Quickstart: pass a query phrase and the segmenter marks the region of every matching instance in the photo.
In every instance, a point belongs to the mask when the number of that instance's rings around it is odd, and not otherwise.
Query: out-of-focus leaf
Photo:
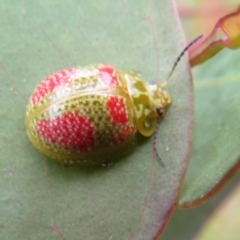
[[[182,37],[174,4],[169,1],[115,1],[107,0],[103,1],[51,0],[36,1],[24,0],[11,0],[0,3],[0,32],[1,36],[0,47],[0,129],[0,189],[1,193],[0,216],[1,239],[85,239],[89,240],[124,239],[152,239],[160,234],[173,210],[190,153],[193,116],[192,91],[188,63],[183,57],[168,86],[173,102],[162,123],[158,136],[157,148],[167,165],[163,167],[155,157],[150,139],[139,143],[132,154],[117,163],[109,170],[101,168],[66,168],[46,158],[33,147],[27,137],[24,124],[25,105],[34,88],[42,78],[55,71],[72,66],[85,65],[104,62],[108,62],[115,65],[120,69],[132,70],[141,73],[145,79],[152,80],[160,83],[164,81],[183,45]]]
[[[220,19],[219,20],[210,34],[197,43],[192,46],[189,50],[190,65],[193,66],[204,62],[215,55],[221,50],[226,47],[230,49],[236,49],[240,47],[240,8],[237,11],[226,16]]]
[[[234,177],[216,196],[200,206],[194,208],[184,209],[185,210],[180,209],[176,209],[170,221],[165,230],[161,236],[161,240],[175,239],[180,240],[193,239],[196,234],[199,230],[202,225],[206,222],[210,215],[226,197],[239,182],[240,180],[240,174]],[[226,233],[229,229],[225,228]]]
[[[223,51],[215,58],[200,67],[194,75],[195,97],[195,119],[193,137],[193,149],[190,162],[179,199],[178,206],[182,208],[192,207],[203,203],[216,194],[239,169],[240,165],[240,126],[239,122],[240,116],[240,107],[239,109],[240,96],[239,92],[240,86],[240,76],[239,72],[240,60],[240,50],[233,52]]]
[[[193,240],[213,240],[238,239],[240,235],[239,223],[240,221],[240,185],[238,185],[229,195],[218,207],[205,223],[202,228]]]

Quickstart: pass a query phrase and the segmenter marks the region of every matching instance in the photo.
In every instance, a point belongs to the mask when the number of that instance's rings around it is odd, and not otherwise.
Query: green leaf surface
[[[239,170],[240,164],[240,126],[239,122],[240,116],[240,107],[239,109],[240,97],[239,91],[240,87],[240,76],[239,72],[240,60],[240,50],[232,51],[224,50],[215,57],[200,67],[194,75],[195,95],[195,120],[193,138],[193,151],[178,203],[179,207],[185,208],[195,206],[203,203],[218,192],[231,177]]]
[[[113,165],[110,170],[103,168],[67,168],[50,160],[35,149],[27,138],[24,123],[24,117],[27,100],[40,80],[49,74],[63,68],[106,62],[116,65],[120,69],[132,70],[140,73],[146,79],[160,83],[164,81],[184,44],[183,38],[176,13],[175,5],[170,1],[111,1],[43,0],[45,1],[13,0],[0,3],[0,110],[0,140],[0,217],[1,239],[85,239],[89,240],[124,239],[152,239],[159,235],[172,213],[189,157],[193,117],[192,90],[188,62],[184,57],[176,69],[168,87],[173,102],[162,123],[158,135],[157,148],[166,163],[166,167],[162,166],[155,156],[150,139],[138,143],[132,154]]]

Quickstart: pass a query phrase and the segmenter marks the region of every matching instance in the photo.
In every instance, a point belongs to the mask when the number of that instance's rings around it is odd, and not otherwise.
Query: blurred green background
[[[240,212],[240,194],[240,186],[239,182],[240,178],[239,172],[221,191],[206,203],[196,208],[185,210],[176,210],[169,224],[160,238],[164,240],[179,239],[184,240],[188,239],[203,240],[218,240],[222,239],[237,240],[240,238],[239,218]],[[219,18],[236,10],[239,6],[239,1],[210,0],[206,1],[188,0],[177,0],[179,12],[184,31],[186,34],[186,39],[189,41],[201,33],[208,34],[213,28]],[[216,56],[208,62],[203,64],[202,66],[198,66],[193,69],[193,80],[204,79],[220,79],[225,69],[226,76],[235,76],[239,75],[239,61],[240,51],[238,50],[234,53],[229,50],[224,50],[224,52]],[[226,65],[224,69],[221,64],[224,57]],[[236,119],[236,124],[239,124],[239,119]]]

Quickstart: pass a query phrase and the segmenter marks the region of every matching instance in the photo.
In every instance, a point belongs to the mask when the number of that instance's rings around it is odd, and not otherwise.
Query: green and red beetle
[[[30,98],[26,114],[25,122],[28,135],[34,146],[51,158],[66,164],[91,165],[101,165],[115,160],[124,155],[127,150],[133,143],[137,132],[146,137],[152,136],[156,131],[158,123],[162,118],[171,100],[169,93],[163,89],[167,82],[159,86],[155,84],[146,83],[139,74],[129,71],[120,71],[113,66],[108,64],[101,64],[84,67],[70,68],[54,73],[43,80],[37,87]],[[182,52],[173,67],[170,76],[184,52],[199,38],[197,38]]]

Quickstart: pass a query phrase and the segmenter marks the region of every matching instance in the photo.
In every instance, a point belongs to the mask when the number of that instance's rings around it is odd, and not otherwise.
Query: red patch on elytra
[[[112,121],[117,124],[126,124],[128,121],[128,117],[127,112],[126,105],[123,98],[122,97],[114,96],[110,96],[107,102],[107,108],[110,114],[111,118]]]
[[[52,91],[56,88],[66,83],[70,80],[72,75],[76,73],[77,69],[78,68],[70,68],[52,74],[45,78],[38,86],[33,94],[31,99],[34,105],[38,103],[45,95]]]
[[[60,117],[50,120],[46,120],[44,119],[38,122],[38,130],[39,134],[52,143],[68,147],[73,147],[78,149],[83,152],[88,151],[92,147],[93,147],[95,142],[93,134],[94,134],[94,127],[91,121],[86,117],[80,116],[75,113],[65,113]]]
[[[118,84],[118,82],[116,68],[110,65],[104,65],[99,68],[99,74],[100,80],[106,84],[106,85],[111,86],[117,86]]]
[[[123,141],[134,134],[135,133],[135,129],[134,126],[130,125],[127,126],[121,131],[117,134],[116,139],[118,141]]]

